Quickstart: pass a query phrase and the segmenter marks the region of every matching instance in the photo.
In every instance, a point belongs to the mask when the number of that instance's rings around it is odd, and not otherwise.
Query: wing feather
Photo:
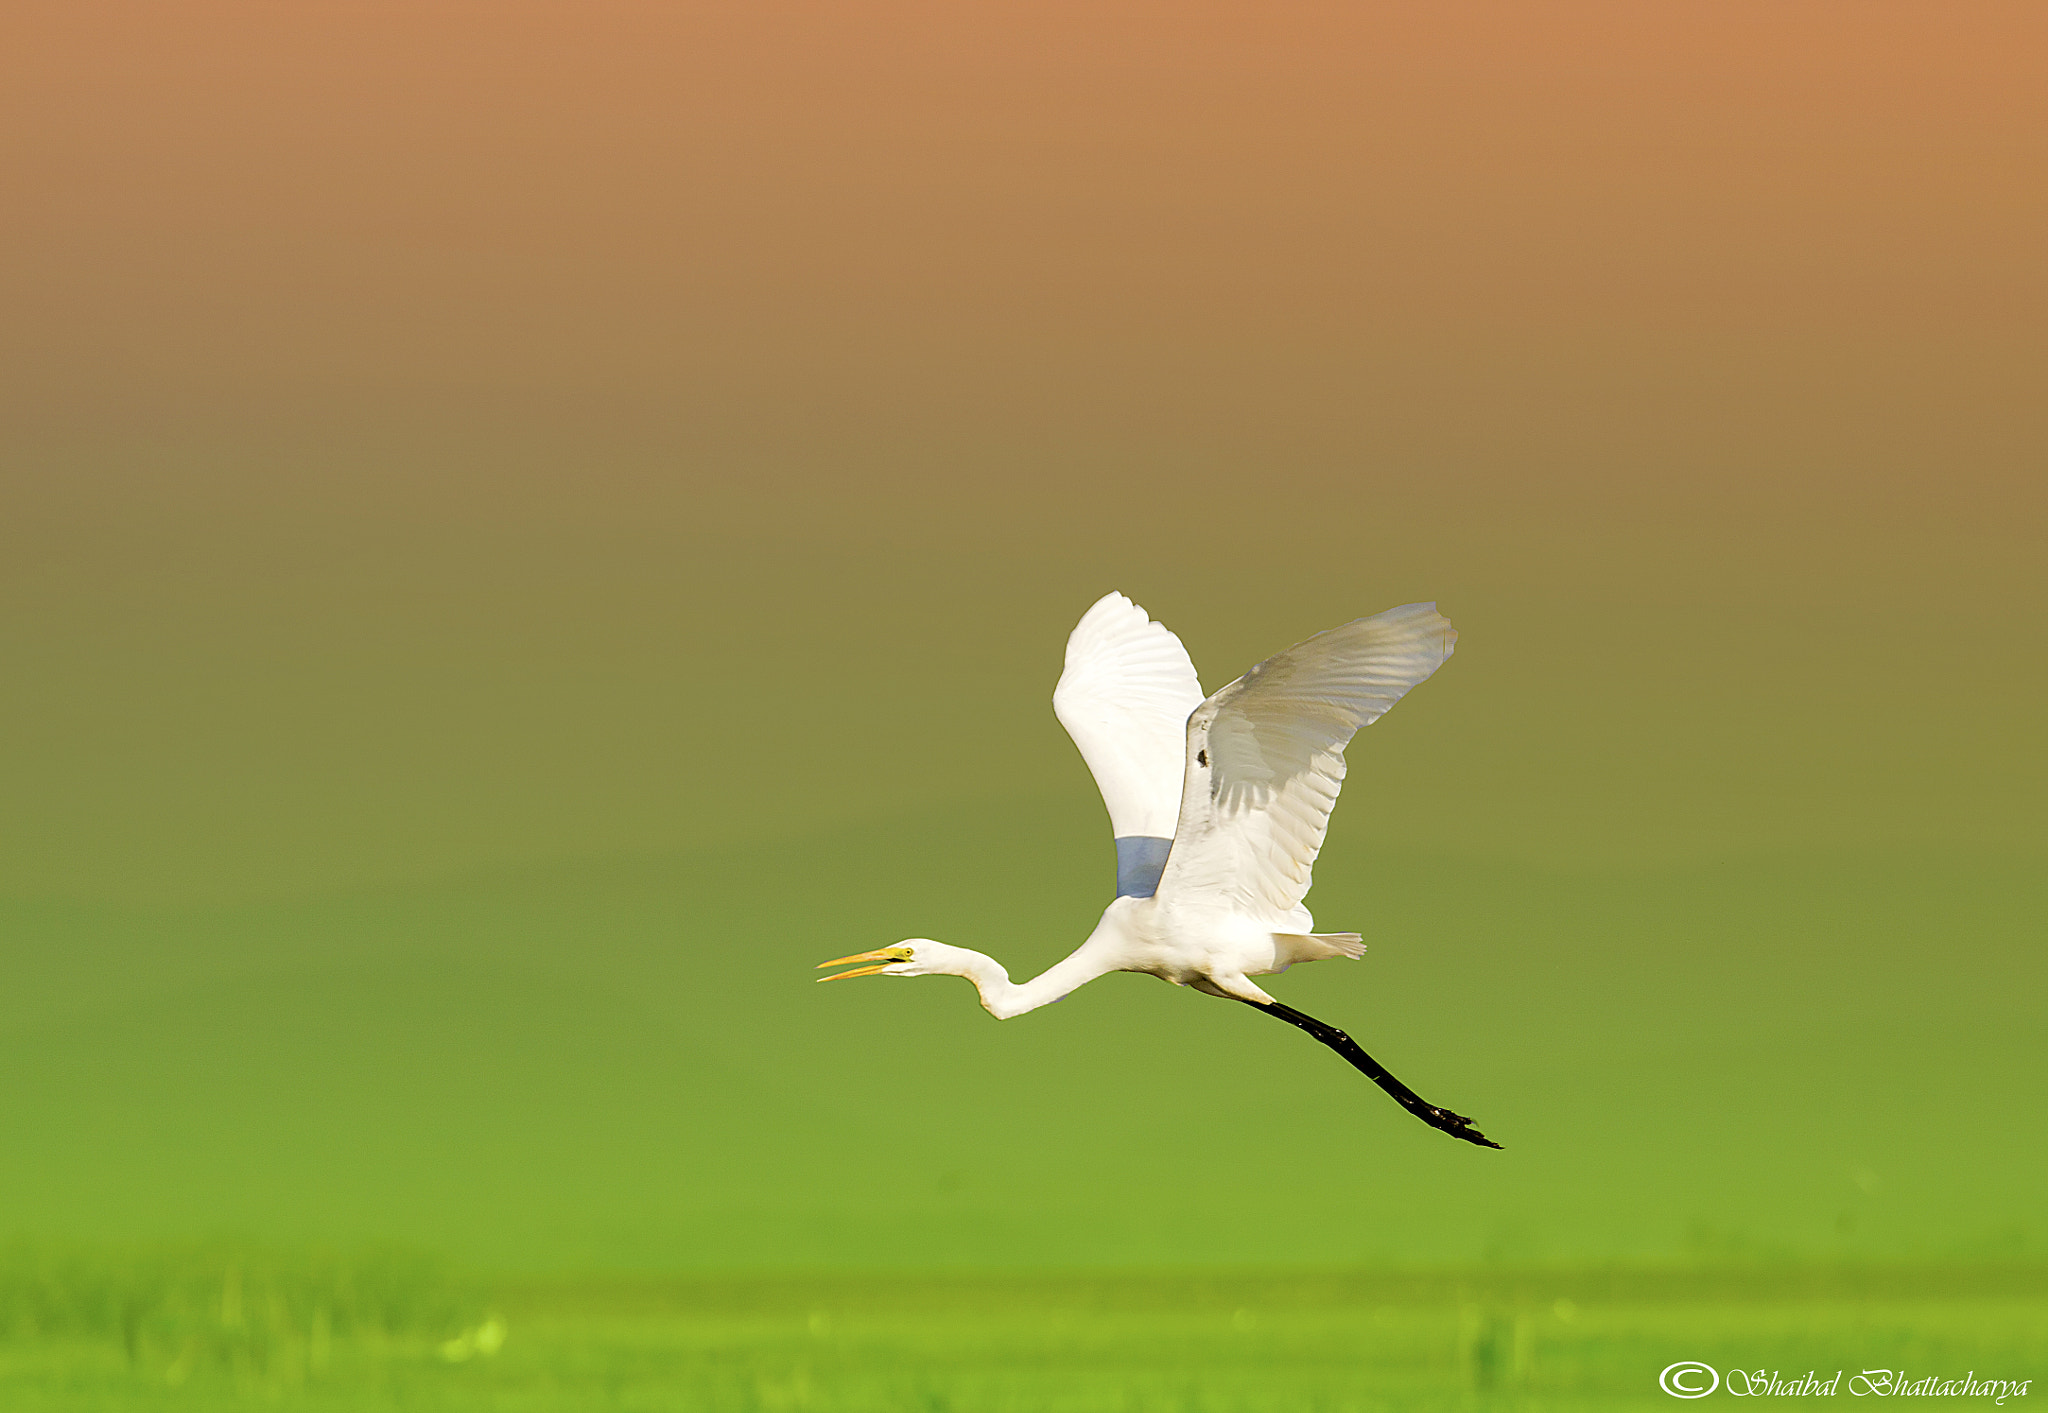
[[[1067,642],[1064,670],[1052,698],[1056,715],[1078,747],[1099,787],[1116,837],[1171,838],[1179,814],[1188,716],[1204,701],[1195,668],[1178,637],[1119,592],[1112,592],[1095,603],[1080,620]]]
[[[1162,900],[1203,897],[1255,915],[1294,913],[1309,890],[1312,870],[1346,771],[1343,750],[1357,731],[1375,720],[1452,655],[1457,633],[1431,603],[1403,606],[1320,633],[1260,664],[1204,701],[1188,720],[1184,756],[1185,780],[1173,847],[1158,889]]]

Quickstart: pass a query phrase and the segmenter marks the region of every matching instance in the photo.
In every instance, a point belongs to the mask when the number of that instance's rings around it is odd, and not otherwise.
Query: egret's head
[[[819,969],[857,963],[868,964],[818,979],[822,982],[866,975],[912,976],[940,974],[961,974],[958,964],[960,950],[932,940],[908,939],[896,945],[836,959],[819,964]]]

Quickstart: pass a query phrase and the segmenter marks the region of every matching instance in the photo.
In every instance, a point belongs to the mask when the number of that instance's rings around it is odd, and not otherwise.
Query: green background
[[[1032,8],[293,7],[212,3],[154,15],[33,6],[0,84],[12,132],[0,526],[0,1234],[44,1244],[399,1242],[487,1270],[842,1271],[1789,1258],[2002,1261],[2043,1257],[2041,352],[2038,15],[1838,6],[1353,12]],[[1367,959],[1292,971],[1275,986],[1508,1145],[1491,1154],[1431,1134],[1298,1034],[1143,977],[1108,977],[1049,1011],[997,1026],[955,981],[812,987],[813,962],[922,934],[991,952],[1023,976],[1085,936],[1114,876],[1102,807],[1048,706],[1066,631],[1114,587],[1179,631],[1211,688],[1308,633],[1396,604],[1434,598],[1462,632],[1450,666],[1359,740],[1311,901],[1321,925],[1366,933]]]

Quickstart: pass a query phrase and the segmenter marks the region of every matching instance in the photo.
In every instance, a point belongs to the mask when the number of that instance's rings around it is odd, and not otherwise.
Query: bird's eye
[[[1209,762],[1206,749],[1198,751],[1197,761],[1199,765],[1207,766]]]

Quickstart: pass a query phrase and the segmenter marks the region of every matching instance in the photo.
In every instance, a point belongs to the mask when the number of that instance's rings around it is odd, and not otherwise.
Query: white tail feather
[[[1288,963],[1304,962],[1340,958],[1356,960],[1364,955],[1366,947],[1359,933],[1334,933],[1330,934],[1276,934],[1276,941]]]

